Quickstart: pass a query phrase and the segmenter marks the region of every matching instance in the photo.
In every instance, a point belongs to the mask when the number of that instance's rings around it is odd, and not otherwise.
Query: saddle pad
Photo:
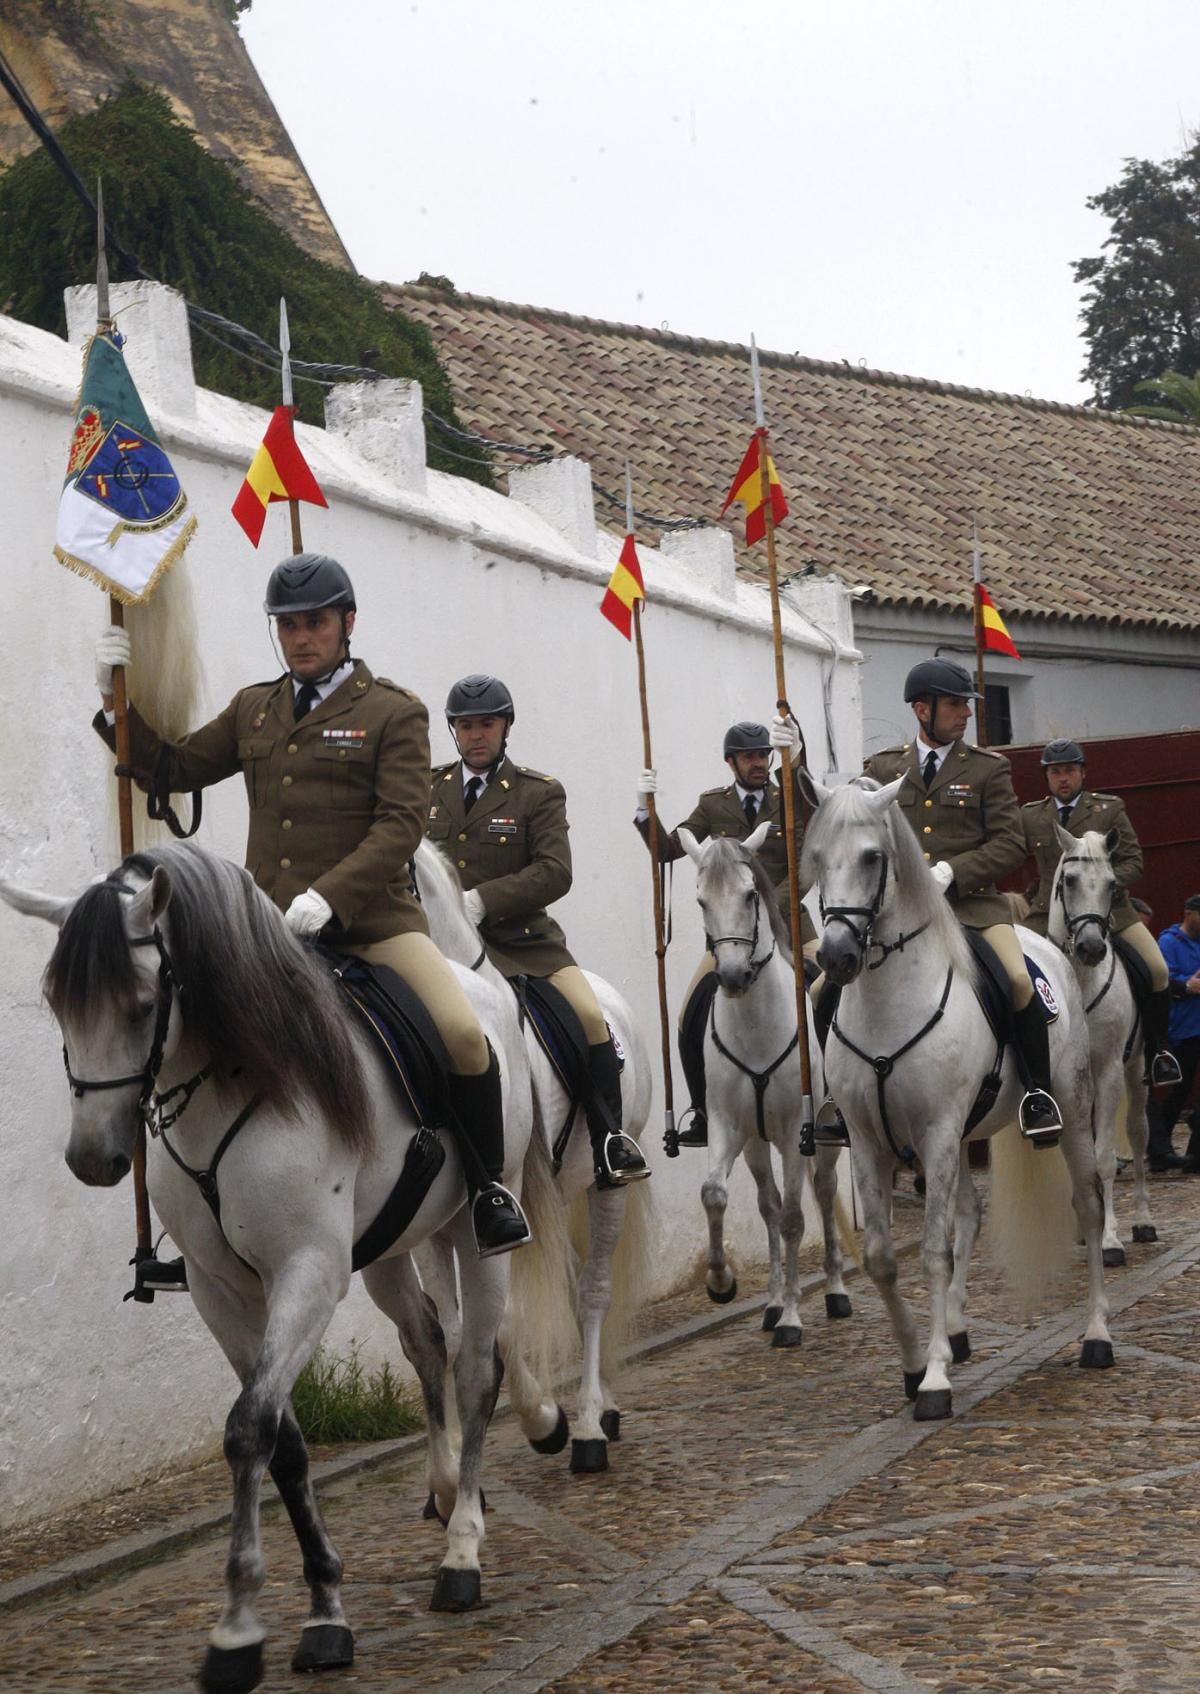
[[[410,985],[386,966],[369,964],[354,955],[341,955],[320,949],[346,997],[371,1031],[403,1100],[409,1105],[418,1123],[426,1128],[442,1128],[453,1122],[446,1079],[450,1067],[449,1056],[431,1015]]]
[[[1112,933],[1109,938],[1126,971],[1135,1003],[1140,1011],[1152,992],[1152,981],[1149,969],[1145,962],[1132,946],[1118,933]]]
[[[566,998],[548,979],[520,975],[510,981],[541,1045],[564,1088],[574,1101],[590,1086],[586,1033],[574,1009]]]
[[[1059,1015],[1059,1006],[1052,987],[1042,968],[1026,954],[1025,961],[1035,992],[1035,997],[1048,1023],[1056,1021]]]

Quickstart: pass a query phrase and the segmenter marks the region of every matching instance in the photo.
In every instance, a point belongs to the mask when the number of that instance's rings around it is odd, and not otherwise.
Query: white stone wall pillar
[[[673,563],[682,565],[711,591],[730,601],[736,600],[737,592],[736,563],[732,536],[729,531],[714,525],[694,529],[664,532],[660,545],[661,555]]]
[[[557,530],[576,551],[592,558],[598,554],[591,471],[588,463],[574,456],[566,455],[543,463],[521,466],[509,472],[509,496],[535,511]]]
[[[426,442],[423,418],[423,392],[419,382],[407,379],[385,378],[337,385],[328,392],[325,402],[326,430],[347,440],[358,454],[397,487],[423,495],[427,489]]]
[[[179,419],[190,419],[196,416],[196,391],[186,299],[174,289],[150,280],[110,284],[110,310],[125,341],[123,350],[127,365],[152,422],[164,414]],[[93,283],[64,290],[68,342],[79,347],[95,332],[97,290]]]

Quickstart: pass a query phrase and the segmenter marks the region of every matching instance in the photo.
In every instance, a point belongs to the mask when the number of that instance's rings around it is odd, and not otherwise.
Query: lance
[[[661,1037],[665,1119],[663,1144],[668,1157],[677,1157],[679,1153],[678,1135],[675,1126],[669,1012],[667,996],[665,960],[666,952],[662,872],[657,853],[658,825],[655,794],[646,795],[651,851],[649,858],[651,870],[657,985]],[[632,613],[638,676],[643,743],[643,762],[646,769],[652,768],[653,764],[641,616],[643,601],[640,597],[634,600]],[[626,531],[632,540],[634,534],[634,519],[631,466],[627,457],[625,465]]]
[[[973,515],[973,621],[976,661],[976,686],[979,698],[976,704],[976,718],[978,745],[985,748],[988,744],[987,735],[985,689],[983,604],[980,590],[982,583],[981,556],[976,519]]]
[[[279,345],[281,356],[282,403],[288,410],[290,428],[294,429],[294,402],[292,372],[290,362],[290,335],[285,297],[281,296],[279,318]],[[293,555],[303,552],[299,500],[289,496],[288,503],[289,507]]]
[[[124,666],[114,666],[112,680],[118,795],[118,815],[121,858],[128,857],[134,850],[128,701]],[[135,1266],[153,1257],[152,1234],[146,1172],[146,1138],[144,1121],[139,1121],[134,1148],[132,1168],[136,1223],[136,1247],[133,1262]],[[97,250],[97,316],[96,335],[111,337],[115,328],[110,306],[102,180],[98,178],[96,194]],[[124,627],[124,606],[115,596],[109,595],[110,625]],[[154,1295],[142,1293],[133,1297],[143,1301],[151,1301]]]
[[[815,1152],[813,1097],[807,1017],[807,993],[804,981],[796,829],[795,779],[789,752],[784,755],[786,770],[781,781],[788,872],[789,908],[802,1094],[800,1153],[810,1156]],[[767,550],[778,714],[799,726],[787,698],[776,553],[774,516],[770,488],[768,438],[761,388],[757,347],[751,336],[751,362],[760,481]]]

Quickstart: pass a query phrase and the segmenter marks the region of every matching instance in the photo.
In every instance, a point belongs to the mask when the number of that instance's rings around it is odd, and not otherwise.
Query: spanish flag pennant
[[[982,637],[982,649],[986,652],[996,652],[1019,660],[1020,655],[1013,642],[1005,624],[984,585],[978,582],[975,586]]]
[[[275,408],[265,434],[232,506],[232,513],[255,547],[259,545],[265,522],[268,503],[284,500],[302,500],[325,508],[328,503],[295,440],[292,421],[294,408],[279,404]]]
[[[625,539],[618,561],[608,585],[600,607],[601,612],[627,640],[631,640],[633,607],[638,600],[645,601],[644,582],[633,535],[629,534]]]
[[[733,502],[740,502],[745,510],[747,545],[753,545],[765,536],[766,527],[760,465],[759,441],[763,431],[756,431],[736,475],[721,512],[722,517]],[[773,460],[768,452],[767,459],[769,491],[774,524],[780,524],[788,515],[788,504]]]

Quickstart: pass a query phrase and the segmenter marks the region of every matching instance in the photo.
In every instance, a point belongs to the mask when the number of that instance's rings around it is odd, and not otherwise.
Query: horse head
[[[143,1106],[153,1088],[154,1078],[178,1038],[178,1019],[172,1017],[174,998],[158,923],[171,897],[171,880],[163,868],[138,878],[126,866],[73,900],[37,893],[0,880],[0,897],[16,910],[52,922],[60,932],[43,980],[43,990],[62,1031],[64,1063],[72,1092],[71,1129],[64,1158],[76,1178],[92,1186],[115,1186],[130,1169]]]
[[[768,879],[755,856],[771,829],[770,820],[762,822],[743,843],[724,836],[700,842],[685,827],[678,830],[678,840],[697,867],[697,898],[704,917],[707,943],[721,988],[731,995],[741,995],[751,986],[774,951],[778,913]]]
[[[1074,954],[1084,966],[1095,967],[1106,957],[1112,904],[1118,889],[1110,858],[1119,841],[1119,833],[1114,827],[1105,834],[1090,830],[1078,839],[1054,824],[1062,853],[1052,885],[1048,921],[1048,937],[1066,952]]]

